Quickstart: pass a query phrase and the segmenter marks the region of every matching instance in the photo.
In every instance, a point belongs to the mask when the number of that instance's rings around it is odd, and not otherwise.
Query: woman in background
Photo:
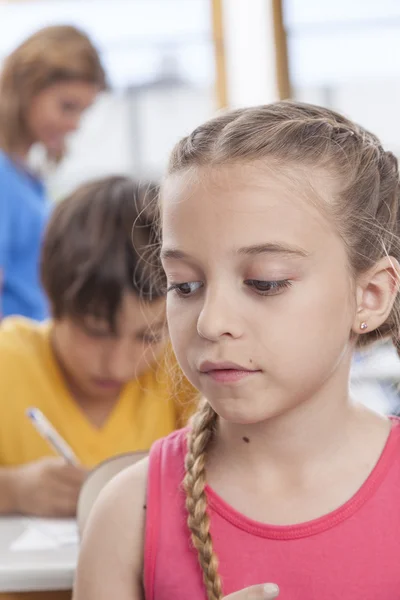
[[[48,214],[47,198],[43,182],[28,166],[28,153],[34,144],[39,143],[44,146],[49,160],[58,161],[63,157],[66,136],[77,129],[82,114],[94,101],[98,93],[106,87],[105,75],[98,53],[86,35],[72,26],[51,26],[40,30],[27,39],[6,58],[0,74],[0,281],[1,285],[0,306],[2,316],[17,314],[39,320],[47,316],[47,302],[40,285],[39,274],[39,256],[42,236]]]

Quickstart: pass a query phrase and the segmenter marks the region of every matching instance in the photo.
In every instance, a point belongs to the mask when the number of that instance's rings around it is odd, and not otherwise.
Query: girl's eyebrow
[[[276,254],[294,256],[305,258],[309,256],[309,253],[305,250],[299,247],[278,243],[269,243],[265,244],[258,244],[241,248],[237,250],[237,254],[248,256],[253,256],[265,254]]]
[[[238,254],[246,256],[255,256],[265,254],[275,254],[305,258],[309,256],[309,253],[303,249],[299,247],[278,243],[268,243],[266,244],[258,244],[240,248],[234,252]],[[167,259],[178,260],[189,260],[190,256],[184,252],[176,248],[163,248],[161,251],[161,259],[163,260]]]
[[[188,255],[182,251],[175,248],[162,248],[161,251],[160,256],[161,260],[169,259],[180,260],[185,260],[189,259],[189,255]]]

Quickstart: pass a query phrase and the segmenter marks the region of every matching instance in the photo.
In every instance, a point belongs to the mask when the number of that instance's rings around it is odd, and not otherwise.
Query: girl
[[[55,26],[42,29],[26,40],[5,59],[0,77],[0,277],[2,286],[0,293],[0,306],[3,316],[17,314],[40,320],[46,317],[48,309],[46,300],[39,281],[39,257],[41,240],[48,214],[46,194],[42,181],[27,166],[28,153],[35,143],[41,143],[47,151],[49,158],[59,160],[63,154],[66,135],[77,128],[82,114],[93,102],[97,94],[105,85],[105,75],[96,50],[85,34],[70,26]]]
[[[174,350],[186,375],[205,398],[190,427],[154,444],[149,460],[120,475],[103,494],[94,511],[83,544],[76,589],[76,600],[102,600],[114,596],[121,600],[216,600],[233,593],[235,598],[269,597],[262,587],[245,588],[268,581],[279,585],[282,600],[355,600],[398,599],[400,587],[399,554],[400,425],[350,401],[348,391],[349,371],[354,348],[387,336],[399,347],[399,244],[398,235],[399,173],[395,156],[384,150],[375,136],[330,110],[299,103],[284,102],[261,107],[234,111],[209,121],[180,142],[173,151],[161,198],[163,264],[168,282],[167,313]]]

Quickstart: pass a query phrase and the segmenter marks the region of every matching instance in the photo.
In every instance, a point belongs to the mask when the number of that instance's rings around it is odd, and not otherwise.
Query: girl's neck
[[[250,425],[236,425],[220,419],[217,433],[207,453],[207,482],[216,493],[239,513],[259,522],[277,525],[290,525],[307,522],[327,514],[341,506],[357,492],[373,470],[381,455],[389,437],[391,426],[390,420],[369,411],[365,407],[352,404],[349,398],[346,385],[335,397],[325,390],[292,410],[261,423]]]
[[[239,469],[263,470],[267,467],[296,477],[317,463],[324,463],[358,443],[368,430],[376,424],[379,431],[390,428],[387,420],[352,402],[349,397],[347,379],[345,384],[336,388],[334,394],[329,384],[311,399],[279,415],[259,423],[249,425],[233,424],[219,418],[217,434],[210,452],[211,464],[215,460],[219,463],[227,461]]]

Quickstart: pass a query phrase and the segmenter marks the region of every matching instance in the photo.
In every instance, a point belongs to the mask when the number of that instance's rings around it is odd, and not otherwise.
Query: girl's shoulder
[[[146,458],[115,476],[103,489],[91,512],[84,532],[76,578],[76,594],[77,598],[92,597],[108,597],[111,589],[115,597],[139,600],[142,596],[140,592],[142,579],[144,534],[146,515],[146,497],[148,462]],[[133,594],[132,584],[136,590]]]

